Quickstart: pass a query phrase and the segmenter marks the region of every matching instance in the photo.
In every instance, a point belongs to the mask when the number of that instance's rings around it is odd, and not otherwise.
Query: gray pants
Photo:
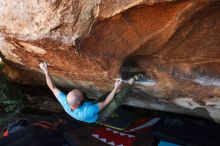
[[[130,93],[131,89],[131,85],[129,84],[125,86],[120,92],[116,94],[114,98],[110,103],[110,104],[105,107],[102,111],[100,111],[98,120],[96,121],[105,121],[123,102],[127,95]],[[108,92],[107,94],[105,94],[99,98],[96,102],[104,101],[105,99],[109,94]]]

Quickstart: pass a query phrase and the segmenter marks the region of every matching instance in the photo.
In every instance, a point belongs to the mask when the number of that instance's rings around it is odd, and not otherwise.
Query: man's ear
[[[75,106],[71,105],[70,104],[71,109],[75,109]]]
[[[80,99],[77,103],[77,105],[78,107],[81,103]]]

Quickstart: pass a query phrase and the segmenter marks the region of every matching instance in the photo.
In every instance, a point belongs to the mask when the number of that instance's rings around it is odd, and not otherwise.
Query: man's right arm
[[[99,108],[99,112],[100,111],[106,107],[112,100],[114,97],[117,90],[120,86],[122,84],[122,80],[120,80],[122,79],[118,80],[115,82],[115,86],[113,90],[111,92],[106,98],[103,102],[99,102],[98,104]]]

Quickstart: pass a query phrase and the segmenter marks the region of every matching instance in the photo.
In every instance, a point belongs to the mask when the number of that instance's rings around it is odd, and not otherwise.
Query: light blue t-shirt
[[[98,117],[99,108],[98,104],[94,104],[91,102],[85,102],[77,108],[75,110],[71,110],[70,106],[67,102],[67,96],[62,92],[60,92],[57,97],[58,100],[61,104],[66,112],[72,117],[80,121],[86,122],[88,123],[92,123],[97,121]]]

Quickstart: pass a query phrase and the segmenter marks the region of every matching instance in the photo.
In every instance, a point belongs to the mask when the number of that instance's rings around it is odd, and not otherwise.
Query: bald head
[[[75,89],[71,91],[67,94],[67,100],[68,104],[72,106],[76,106],[76,108],[80,105],[83,99],[83,94],[80,90],[76,89]]]

